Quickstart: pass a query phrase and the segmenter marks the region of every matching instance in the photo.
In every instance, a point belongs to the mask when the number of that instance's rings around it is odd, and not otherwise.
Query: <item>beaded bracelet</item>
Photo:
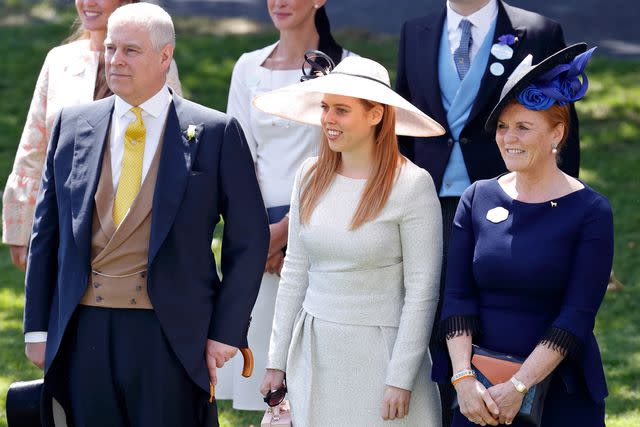
[[[475,378],[477,376],[475,371],[471,369],[465,369],[460,371],[459,370],[456,374],[455,373],[451,379],[451,380],[452,385],[454,385],[466,378],[472,377]]]

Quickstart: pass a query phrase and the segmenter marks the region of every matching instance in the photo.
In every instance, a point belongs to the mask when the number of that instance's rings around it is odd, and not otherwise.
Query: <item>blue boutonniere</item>
[[[518,37],[511,34],[504,34],[497,38],[498,42],[492,45],[491,49],[491,53],[498,61],[507,60],[512,58],[514,51],[510,46],[518,42]],[[505,70],[504,65],[498,62],[495,62],[490,65],[490,72],[495,76],[499,76],[503,74]]]
[[[518,37],[511,34],[505,34],[498,37],[499,44],[509,46],[514,44],[518,42]]]

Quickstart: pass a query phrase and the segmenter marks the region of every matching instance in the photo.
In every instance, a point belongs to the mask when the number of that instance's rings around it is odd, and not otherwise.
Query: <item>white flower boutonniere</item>
[[[190,124],[187,129],[187,138],[190,142],[195,136],[196,132],[196,125]]]

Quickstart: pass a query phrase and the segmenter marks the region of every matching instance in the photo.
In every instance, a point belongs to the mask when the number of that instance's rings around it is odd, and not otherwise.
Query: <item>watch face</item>
[[[526,387],[522,384],[518,384],[516,387],[517,391],[521,393],[524,393],[526,389]]]

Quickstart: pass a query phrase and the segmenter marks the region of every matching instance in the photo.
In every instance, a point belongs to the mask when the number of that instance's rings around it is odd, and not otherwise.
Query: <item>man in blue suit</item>
[[[81,426],[196,426],[204,419],[211,384],[216,384],[216,371],[242,347],[247,347],[246,334],[267,255],[269,240],[268,224],[249,149],[236,119],[178,97],[165,83],[175,44],[175,34],[170,16],[158,6],[142,2],[121,7],[109,18],[105,55],[107,81],[115,95],[93,103],[61,110],[52,134],[37,205],[28,261],[24,325],[27,357],[45,370],[45,385],[65,407],[70,425]],[[224,278],[220,282],[210,244],[220,214],[225,221],[221,267]]]
[[[428,16],[413,19],[404,24],[400,41],[396,91],[445,127],[446,133],[441,136],[427,139],[399,137],[400,149],[408,158],[431,174],[439,194],[443,216],[444,252],[440,294],[443,295],[448,243],[459,198],[467,187],[476,180],[493,178],[507,170],[497,147],[494,134],[486,132],[484,125],[492,109],[500,99],[500,90],[517,65],[530,53],[535,64],[566,46],[560,24],[538,14],[511,6],[500,0],[448,0],[444,8]],[[561,156],[561,169],[572,176],[578,176],[579,164],[579,144],[578,121],[575,109],[571,106],[571,131]],[[448,384],[441,384],[444,427],[449,425],[452,390]],[[434,358],[447,356],[432,339],[431,351]],[[438,325],[440,306],[434,323]]]

